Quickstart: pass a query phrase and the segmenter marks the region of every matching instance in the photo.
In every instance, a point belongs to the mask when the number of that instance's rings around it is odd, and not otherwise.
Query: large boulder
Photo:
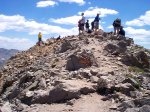
[[[68,40],[64,40],[60,47],[59,53],[61,53],[65,52],[70,49],[72,48],[72,46],[70,42]]]
[[[137,53],[131,54],[127,54],[122,57],[122,62],[128,65],[130,65],[142,68],[149,68],[150,66],[149,58],[148,58],[147,54],[143,51],[138,51]]]
[[[35,103],[39,104],[43,104],[48,103],[48,104],[55,103],[64,102],[68,100],[70,100],[74,98],[80,98],[78,97],[82,94],[86,94],[90,93],[95,92],[94,85],[90,83],[84,82],[80,80],[64,80],[62,81],[58,81],[56,85],[54,86],[56,87],[54,87],[49,90],[42,90],[30,91],[26,92],[25,96],[21,99],[22,102],[27,104],[29,105]]]
[[[78,51],[69,56],[67,60],[66,69],[70,71],[78,70],[78,69],[82,68],[86,68],[92,66],[98,66],[97,62],[92,52],[93,51],[82,49],[84,50]]]
[[[113,43],[108,43],[104,48],[104,50],[108,52],[109,53],[114,54],[112,55],[117,55],[122,53],[126,53],[125,52],[127,49],[127,43],[124,41],[120,41],[116,43],[115,42]]]
[[[102,76],[98,79],[97,86],[99,90],[102,88],[111,88],[112,87],[112,83],[110,79],[109,80],[108,76]]]

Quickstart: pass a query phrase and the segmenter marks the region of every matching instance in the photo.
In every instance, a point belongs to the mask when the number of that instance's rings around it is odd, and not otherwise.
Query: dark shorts
[[[79,26],[79,30],[83,31],[84,29],[84,24],[80,24]]]
[[[41,42],[43,40],[40,38],[38,38],[38,41]]]

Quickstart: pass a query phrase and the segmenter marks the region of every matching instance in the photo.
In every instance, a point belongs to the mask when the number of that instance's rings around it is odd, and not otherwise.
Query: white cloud
[[[44,7],[53,6],[57,4],[57,2],[49,0],[47,1],[43,1],[37,2],[36,7]]]
[[[25,38],[12,38],[0,36],[0,48],[12,49],[25,50],[34,45],[35,43],[30,40],[29,40]]]
[[[113,29],[113,25],[111,25],[106,28],[110,29]]]
[[[84,5],[86,2],[83,0],[59,0],[57,1],[61,2],[74,3],[76,3],[80,5]]]
[[[4,32],[8,30],[12,30],[22,32],[26,32],[30,34],[31,35],[38,34],[39,30],[40,31],[44,34],[48,34],[57,35],[61,34],[62,35],[77,34],[77,32],[74,32],[74,28],[70,29],[66,29],[59,26],[55,26],[43,23],[39,23],[33,20],[28,20],[23,17],[24,16],[16,15],[12,16],[0,15],[0,32]]]
[[[103,8],[95,7],[92,7],[88,8],[88,10],[82,11],[84,12],[86,17],[94,17],[98,14],[96,13],[100,13],[100,17],[104,17],[108,15],[115,15],[119,13],[119,12],[116,11],[111,9]],[[81,12],[78,13],[79,15],[83,12]]]
[[[118,14],[118,12],[114,10],[110,9],[102,8],[95,7],[91,7],[87,10],[83,11],[85,13],[85,17],[91,20],[92,18],[93,20],[91,21],[93,21],[95,16],[96,16],[99,11],[101,14],[101,15],[99,16],[104,17],[108,15],[114,15]],[[78,13],[79,14],[68,17],[53,19],[55,18],[50,18],[49,21],[52,22],[60,24],[71,25],[77,25],[78,24],[78,20],[82,17],[80,16],[82,12],[78,12]]]
[[[148,38],[149,36],[150,38],[150,30],[140,29],[135,29],[131,27],[126,27],[128,28],[124,28],[128,36],[129,36],[135,39],[136,40],[144,40]]]
[[[128,28],[124,28],[126,32],[126,35],[129,37],[133,38],[136,44],[138,44],[150,49],[150,45],[149,47],[150,41],[150,37],[149,39],[150,35],[150,30],[141,29],[137,29],[130,27],[126,27]]]
[[[80,5],[84,5],[86,2],[84,0],[55,0],[55,1],[53,0],[47,0],[43,1],[40,1],[36,3],[36,7],[43,7],[54,6],[58,4],[58,3],[59,2],[71,3],[76,3]],[[56,1],[57,1],[58,1],[57,3]]]
[[[149,11],[145,11],[147,12],[143,15],[142,15],[138,18],[131,21],[127,21],[126,24],[126,25],[131,26],[139,26],[150,25],[150,18],[149,20],[150,16],[150,9]]]
[[[76,25],[77,27],[78,21],[81,17],[76,15],[72,16],[63,18],[54,19],[52,18],[48,20],[51,22],[58,23],[59,24],[72,25]]]

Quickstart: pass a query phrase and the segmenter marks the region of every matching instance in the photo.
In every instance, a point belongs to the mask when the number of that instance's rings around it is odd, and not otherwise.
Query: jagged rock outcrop
[[[150,64],[150,51],[139,46],[134,44],[133,39],[121,36],[115,36],[112,32],[108,33],[101,31],[95,33],[76,36],[68,36],[61,39],[49,39],[41,46],[36,45],[26,51],[23,51],[12,57],[10,59],[0,71],[0,102],[2,109],[0,110],[9,109],[15,112],[20,111],[28,111],[27,109],[32,110],[33,106],[37,108],[44,105],[51,104],[56,106],[58,103],[62,103],[59,105],[72,105],[72,111],[76,111],[76,109],[80,106],[74,103],[80,101],[83,97],[83,101],[78,104],[84,104],[84,101],[88,101],[89,99],[96,98],[92,96],[94,95],[104,103],[112,104],[112,107],[106,105],[103,110],[107,109],[107,112],[111,111],[112,108],[114,112],[121,111],[125,112],[132,111],[142,112],[144,110],[149,110],[150,84],[150,70],[149,72]],[[81,108],[88,108],[87,111],[93,111],[91,106],[85,106]],[[100,105],[94,102],[93,106],[94,105]],[[49,112],[49,109],[42,111]],[[58,107],[57,109],[53,107],[55,109],[52,111],[57,111]],[[85,95],[88,96],[87,100]],[[9,104],[8,108],[5,107]],[[63,109],[58,111],[63,111],[64,107]],[[79,107],[79,112],[81,111]],[[91,98],[88,97],[91,95]],[[95,101],[94,99],[91,101]],[[116,106],[121,105],[118,107]]]
[[[86,50],[84,49],[80,51],[77,51],[68,57],[67,64],[66,65],[66,69],[70,71],[79,70],[77,69],[84,68],[94,66],[98,67],[97,61],[96,60],[93,54],[90,50]]]

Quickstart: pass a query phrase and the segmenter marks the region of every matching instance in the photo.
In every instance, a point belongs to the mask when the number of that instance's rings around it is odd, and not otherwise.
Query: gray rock
[[[139,105],[142,106],[146,105],[150,105],[150,98],[148,97],[149,98],[145,98],[135,99],[134,101],[137,106]]]
[[[147,84],[149,91],[150,89],[150,83]]]
[[[72,48],[72,46],[70,42],[66,40],[64,40],[62,44],[59,52],[61,53],[65,52],[70,49]]]
[[[49,90],[40,90],[32,92],[29,92],[25,95],[28,96],[23,99],[22,98],[22,102],[26,103],[27,104],[31,104],[36,103],[43,104],[47,103],[49,104],[54,103],[63,102],[67,100],[70,100],[74,98],[80,98],[78,97],[82,94],[86,94],[94,92],[96,90],[92,87],[94,86],[90,83],[86,83],[82,81],[68,80],[63,80],[65,81],[58,82],[58,84],[56,86]]]
[[[47,85],[46,84],[46,80],[43,78],[41,78],[39,82],[39,87],[42,89],[46,89]]]
[[[142,98],[143,95],[142,92],[136,91],[130,91],[130,96],[133,98]]]
[[[104,49],[106,51],[109,53],[114,54],[112,55],[117,55],[121,53],[125,53],[125,52],[127,49],[127,45],[125,41],[120,41],[117,43],[110,43],[105,46]]]
[[[122,62],[126,64],[126,65],[130,65],[142,68],[149,68],[150,64],[147,54],[143,51],[137,51],[139,52],[132,54],[134,53],[128,54],[126,54],[126,55],[122,57]]]
[[[132,38],[127,38],[126,36],[126,40],[125,40],[127,44],[127,46],[131,46],[129,45],[134,44],[134,42]]]
[[[99,73],[99,71],[95,69],[91,69],[93,70],[90,70],[90,73],[95,76]]]
[[[139,112],[139,109],[137,108],[128,108],[124,111],[127,112]]]
[[[124,112],[126,109],[131,108],[135,108],[135,106],[134,101],[130,100],[131,101],[126,101],[122,102],[119,106],[119,110]]]
[[[97,76],[91,76],[91,78],[90,79],[92,83],[97,83],[99,79]]]
[[[4,112],[12,112],[11,104],[8,102],[7,102],[1,107],[1,111]]]
[[[146,105],[142,106],[139,110],[139,112],[150,112],[150,105]]]
[[[123,83],[125,84],[121,84],[115,85],[115,89],[118,91],[119,91],[124,94],[128,96],[130,96],[130,91],[134,91],[136,89],[129,83]]]
[[[111,80],[106,76],[101,76],[98,80],[97,84],[98,88],[98,89],[105,88],[110,88],[111,86]]]
[[[85,68],[89,67],[93,65],[94,66],[98,66],[97,62],[93,54],[90,50],[85,50],[85,49],[81,51],[78,51],[68,57],[66,67],[67,70],[72,71],[77,70],[81,68]]]
[[[126,79],[122,82],[125,83],[129,83],[133,85],[133,86],[137,88],[141,85],[134,79],[129,77],[129,78]]]

